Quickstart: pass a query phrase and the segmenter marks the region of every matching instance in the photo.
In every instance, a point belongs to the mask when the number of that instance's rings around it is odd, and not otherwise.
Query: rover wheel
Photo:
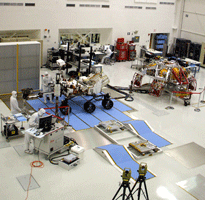
[[[84,104],[84,110],[89,113],[90,113],[94,112],[96,107],[92,102],[88,101]]]
[[[64,115],[68,115],[68,110],[69,108],[69,113],[71,113],[72,109],[71,108],[68,104],[68,103],[67,99],[63,100],[62,99],[60,106],[61,107],[65,106],[69,106],[70,107],[59,108],[62,114]]]
[[[102,106],[106,109],[108,110],[112,108],[113,106],[113,101],[109,99],[105,99],[103,100],[102,101]]]
[[[190,105],[190,101],[188,100],[184,100],[184,106]]]

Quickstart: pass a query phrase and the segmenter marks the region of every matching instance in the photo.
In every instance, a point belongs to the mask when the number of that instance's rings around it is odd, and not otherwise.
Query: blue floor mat
[[[92,96],[87,96],[83,97],[79,96],[77,96],[72,99],[68,100],[68,104],[72,107],[72,112],[69,117],[69,121],[70,125],[72,125],[75,130],[87,129],[88,128],[93,127],[98,124],[102,121],[115,120],[122,121],[120,122],[131,120],[131,118],[127,116],[120,111],[120,106],[122,111],[124,110],[131,109],[118,101],[113,102],[117,105],[118,109],[117,110],[114,106],[112,109],[108,110],[104,109],[102,105],[102,101],[93,101],[93,102],[96,106],[96,107],[95,111],[91,114],[86,113],[83,108],[84,104],[87,100],[92,98]],[[43,103],[44,99],[42,98],[38,98],[40,99],[30,100],[26,101],[36,110],[38,110],[41,108],[54,107],[55,105],[56,104],[51,104],[48,100],[46,105]],[[46,112],[53,114],[55,113],[55,109],[49,110],[51,109],[47,109]],[[59,102],[60,102],[66,98],[62,96],[60,97],[59,98]],[[62,115],[61,116],[61,117],[66,119],[66,116]],[[55,99],[52,100],[55,102]]]
[[[118,145],[110,144],[111,145],[107,145],[98,147],[96,147],[103,150],[107,150],[107,151],[113,160],[116,164],[118,166],[123,170],[125,169],[123,168],[130,168],[131,170],[131,174],[132,178],[136,180],[137,179],[139,175],[137,171],[139,168],[139,164],[135,161],[132,158],[126,150],[122,145]],[[148,171],[147,170],[146,178],[148,179],[153,177],[155,176]]]
[[[103,111],[111,116],[121,122],[123,122],[127,121],[132,120],[132,119],[120,111],[113,107],[112,109],[108,110],[104,109],[103,105],[102,107],[101,101],[93,101],[94,104]]]
[[[28,103],[37,111],[41,108],[48,108],[48,106],[47,106],[42,102],[38,99],[34,99],[32,100],[27,100],[27,104]],[[46,112],[51,113],[49,114],[54,114],[54,111],[49,109],[46,109]],[[52,104],[52,108],[54,105],[55,104]]]
[[[128,123],[132,124],[136,131],[143,137],[160,148],[164,146],[166,146],[170,144],[172,144],[166,140],[158,135],[152,131],[146,123],[142,120],[134,120],[136,121],[131,121]]]
[[[84,111],[82,107],[77,104],[72,100],[68,100],[68,104],[70,105],[72,109],[72,113],[76,115],[78,117],[83,121],[89,125],[90,127],[94,127],[95,125],[99,124],[100,120],[99,120],[91,114],[88,113]]]
[[[130,108],[130,107],[115,99],[112,99],[113,103],[114,103],[113,107],[121,111],[122,112],[130,110],[132,110],[132,108]],[[85,97],[80,97],[87,100],[89,100],[93,97],[87,96],[83,96]],[[99,101],[100,103],[103,101]]]
[[[72,113],[69,116],[69,124],[76,130],[78,130],[90,128],[90,126],[89,125],[85,123],[80,119]],[[38,99],[30,100],[27,101],[36,111],[40,109],[41,108],[55,107],[54,106],[54,104],[49,103],[45,104],[41,101],[43,101],[43,98]],[[46,113],[47,112],[54,115],[55,113],[55,109],[46,109]],[[68,122],[68,116],[62,115],[61,113],[60,117],[63,118],[65,118],[65,121]]]
[[[109,110],[104,109],[104,108],[102,105],[102,101],[93,100],[92,102],[96,105],[96,109],[94,113],[91,114],[95,116],[102,121],[114,120],[117,119],[117,120],[122,122],[124,121],[133,120],[127,116],[123,113],[122,112],[124,111],[131,110],[131,108],[118,101],[116,101],[115,99],[113,108]],[[72,100],[79,105],[84,105],[84,103],[88,100],[92,98],[93,97],[87,96],[83,97],[79,96],[72,99]],[[101,114],[103,116],[100,116]],[[116,108],[115,106],[116,104]],[[105,112],[102,112],[103,111]],[[100,115],[99,114],[100,112]]]
[[[101,121],[115,120],[114,119],[114,118],[105,112],[104,112],[99,108],[97,106],[95,110],[91,115],[95,117]],[[80,96],[76,97],[71,100],[80,106],[83,107],[85,102],[87,101],[87,100]],[[83,112],[85,112],[84,109]],[[82,107],[81,109],[83,109]]]
[[[115,108],[121,111],[122,112],[131,110],[133,109],[128,106],[116,100],[114,101],[113,99],[114,104],[114,108]]]
[[[91,127],[89,126],[76,116],[75,115],[71,113],[69,116],[69,125],[71,125],[76,131],[84,129],[87,129]],[[68,122],[68,116],[65,116],[65,121]]]
[[[31,100],[27,100],[27,104],[28,102],[36,111],[40,109],[41,108],[43,108],[48,107],[46,105],[39,100],[38,99],[35,99]]]

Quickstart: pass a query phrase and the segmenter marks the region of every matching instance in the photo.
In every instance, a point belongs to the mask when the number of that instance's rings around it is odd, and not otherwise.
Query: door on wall
[[[168,42],[168,38],[169,34],[167,33],[151,33],[150,38],[150,48],[154,49],[158,51],[163,51],[164,45],[165,44],[169,43]]]
[[[165,57],[167,53],[168,47],[168,45],[169,33],[151,33],[150,37],[150,41],[149,48],[154,49],[154,50],[162,52],[163,57]]]

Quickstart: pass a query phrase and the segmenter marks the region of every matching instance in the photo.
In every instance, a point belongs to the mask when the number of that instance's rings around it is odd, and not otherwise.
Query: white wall
[[[189,39],[193,42],[196,42],[200,43],[205,42],[205,1],[203,0],[186,0],[184,4],[184,8],[182,24],[181,37],[184,38]]]
[[[126,42],[134,36],[132,33],[137,30],[138,31],[137,36],[140,36],[140,42],[138,43],[137,50],[139,53],[139,46],[145,45],[149,46],[149,33],[170,33],[170,38],[173,37],[173,28],[175,21],[175,5],[170,5],[160,4],[160,2],[175,2],[175,0],[157,0],[157,4],[138,3],[134,3],[134,0],[109,0],[109,2],[101,1],[87,1],[53,0],[33,0],[32,3],[35,3],[35,7],[21,6],[0,6],[0,30],[18,30],[41,29],[41,39],[45,40],[43,45],[44,51],[44,63],[46,60],[46,56],[47,48],[52,48],[50,47],[58,48],[59,34],[59,29],[79,28],[113,28],[112,34],[109,38],[107,43],[115,44],[113,43],[118,38],[124,37]],[[96,4],[101,6],[99,8],[79,7],[79,4]],[[142,6],[142,9],[129,9],[124,7],[127,6]],[[20,2],[16,0],[0,0],[0,2]],[[66,7],[67,3],[71,4],[75,4],[75,7]],[[109,5],[111,8],[102,8],[101,5]],[[156,10],[148,9],[144,9],[147,7],[156,7]],[[30,3],[30,1],[21,0],[21,3]],[[44,34],[48,34],[48,38],[44,39]],[[44,29],[49,29],[50,33],[45,32]],[[129,31],[132,35],[126,35]],[[169,45],[173,41],[171,39]]]

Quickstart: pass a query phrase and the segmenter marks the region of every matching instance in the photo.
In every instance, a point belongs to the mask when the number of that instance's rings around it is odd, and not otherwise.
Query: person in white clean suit
[[[50,87],[49,84],[53,83],[53,79],[52,78],[48,73],[49,72],[45,72],[45,74],[43,78],[43,93],[46,93],[52,92]],[[44,103],[47,103],[47,99],[46,101],[47,98],[47,95],[48,95],[51,103],[55,103],[52,101],[52,94],[50,93],[50,94],[43,94],[44,99]]]
[[[105,52],[107,54],[102,58],[101,62],[103,65],[105,58],[109,58],[111,56],[112,52],[110,48],[107,48]]]
[[[10,106],[11,112],[13,115],[21,112],[21,110],[18,105],[17,96],[17,92],[16,91],[12,91],[12,96],[10,98]]]
[[[29,128],[38,128],[39,124],[39,118],[43,116],[45,113],[45,109],[41,108],[41,109],[33,114],[30,118],[28,124],[29,124]],[[24,141],[25,145],[25,153],[32,154],[33,154],[34,148],[34,144],[33,135],[32,137],[29,133],[25,133]]]

